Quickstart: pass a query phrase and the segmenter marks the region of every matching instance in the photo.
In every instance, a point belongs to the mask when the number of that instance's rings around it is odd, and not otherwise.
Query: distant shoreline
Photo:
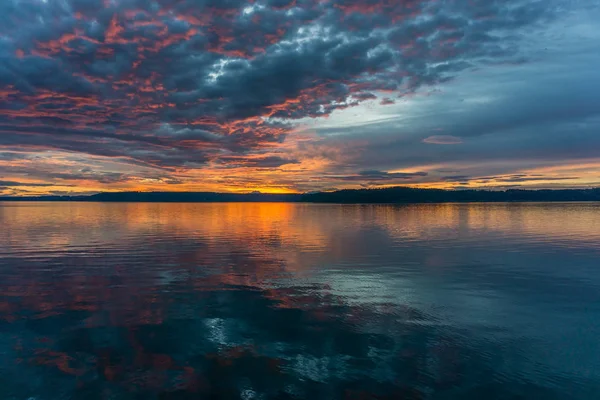
[[[110,202],[127,203],[208,203],[271,202],[304,203],[361,204],[418,204],[461,203],[496,203],[519,202],[600,202],[600,188],[586,189],[561,189],[531,190],[513,189],[501,191],[479,190],[463,190],[419,189],[404,187],[394,187],[382,189],[352,189],[329,192],[322,192],[298,194],[277,194],[249,193],[245,194],[208,192],[108,192],[91,195],[65,196],[0,197],[0,201],[30,202],[34,201],[49,202],[99,202],[106,203]]]

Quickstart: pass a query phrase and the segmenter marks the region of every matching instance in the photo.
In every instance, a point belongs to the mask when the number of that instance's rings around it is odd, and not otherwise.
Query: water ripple
[[[595,399],[600,390],[600,271],[600,204],[487,204],[388,206],[277,204],[160,204],[0,203],[0,399],[138,398],[151,399],[229,398],[238,399],[482,399]]]

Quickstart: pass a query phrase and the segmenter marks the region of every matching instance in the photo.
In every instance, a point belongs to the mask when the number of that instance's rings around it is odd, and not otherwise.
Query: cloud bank
[[[577,15],[571,2],[526,0],[464,0],[446,1],[404,0],[219,0],[51,0],[9,1],[0,3],[0,169],[11,187],[38,192],[47,185],[60,190],[76,185],[95,190],[163,188],[174,184],[184,189],[299,191],[335,186],[444,181],[431,171],[417,168],[429,157],[451,157],[431,148],[456,148],[452,157],[475,159],[463,138],[482,132],[495,133],[521,129],[526,124],[586,120],[597,115],[597,96],[590,91],[577,108],[562,107],[549,116],[535,91],[519,97],[515,104],[527,112],[507,118],[503,111],[477,117],[449,113],[457,120],[453,129],[438,130],[441,118],[418,116],[424,109],[453,111],[436,91],[452,86],[457,78],[499,70],[514,71],[540,61],[544,44],[526,40],[537,32],[555,33],[547,29]],[[320,124],[351,112],[360,122],[323,128]],[[393,113],[385,123],[364,125],[365,115]],[[593,41],[598,33],[592,29],[578,54],[592,54]],[[418,106],[424,93],[430,101],[414,113],[404,111],[406,104]],[[596,85],[599,81],[590,75],[586,83],[581,76],[576,82]],[[408,114],[413,124],[394,129]],[[472,102],[467,92],[457,103]],[[402,142],[416,151],[403,153]],[[466,105],[483,108],[484,101]]]

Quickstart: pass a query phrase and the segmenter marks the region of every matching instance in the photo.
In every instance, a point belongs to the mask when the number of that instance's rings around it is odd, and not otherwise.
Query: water
[[[462,205],[356,206],[287,204],[104,204],[82,203],[0,203],[0,399],[455,399],[598,399],[600,382],[600,204],[466,204]]]

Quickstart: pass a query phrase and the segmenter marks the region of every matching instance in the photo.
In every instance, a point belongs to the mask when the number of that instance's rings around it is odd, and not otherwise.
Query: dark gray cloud
[[[425,177],[429,174],[426,172],[421,172],[405,173],[399,172],[395,173],[375,170],[364,170],[352,175],[344,175],[328,176],[328,178],[334,181],[340,181],[361,182],[369,185],[390,184],[397,182],[408,182],[420,178]]]
[[[398,3],[385,0],[321,2],[311,0],[283,1],[205,1],[191,0],[165,1],[130,0],[119,2],[69,0],[62,2],[3,2],[0,6],[1,29],[12,38],[1,46],[0,90],[5,91],[1,103],[3,132],[19,132],[14,139],[45,133],[62,138],[46,140],[50,148],[57,142],[74,141],[68,149],[86,151],[75,139],[65,139],[52,128],[93,138],[97,154],[114,154],[113,139],[130,142],[120,152],[142,161],[175,164],[173,157],[162,155],[143,161],[135,148],[153,143],[188,152],[190,142],[220,141],[223,146],[241,152],[284,138],[288,128],[265,123],[264,117],[290,119],[320,116],[376,98],[372,91],[412,89],[449,80],[459,71],[490,61],[506,62],[519,55],[514,30],[544,22],[555,16],[557,9],[552,3],[514,0],[504,2],[474,1],[443,2],[416,0]],[[165,126],[173,125],[179,134],[165,135]],[[200,164],[212,156],[189,155]],[[175,157],[181,165],[185,157]]]
[[[464,75],[461,79],[444,85],[442,90],[432,95],[412,98],[381,109],[380,117],[371,122],[358,121],[354,124],[344,124],[341,115],[339,120],[328,121],[329,126],[317,129],[329,146],[334,147],[343,141],[358,141],[368,133],[369,141],[361,146],[361,152],[353,160],[356,164],[384,170],[399,170],[428,165],[438,165],[429,177],[444,180],[448,173],[443,170],[453,169],[452,175],[469,176],[477,169],[478,176],[516,171],[541,166],[587,163],[600,157],[600,90],[600,78],[595,67],[600,61],[599,53],[588,52],[588,46],[578,33],[561,39],[551,53],[541,49],[536,56],[538,61],[509,68],[497,67]],[[566,178],[581,178],[567,173]]]
[[[0,186],[7,188],[20,187],[24,186],[31,187],[48,187],[53,186],[53,184],[47,183],[31,183],[14,181],[10,181],[0,180]]]
[[[245,167],[268,168],[277,168],[289,164],[296,164],[300,162],[295,159],[291,159],[278,156],[252,157],[226,156],[224,157],[220,157],[219,160],[226,165],[233,167],[238,167],[242,166]]]
[[[440,178],[444,181],[455,182],[466,182],[472,179],[468,176],[462,175],[452,175],[450,176],[444,176]]]

